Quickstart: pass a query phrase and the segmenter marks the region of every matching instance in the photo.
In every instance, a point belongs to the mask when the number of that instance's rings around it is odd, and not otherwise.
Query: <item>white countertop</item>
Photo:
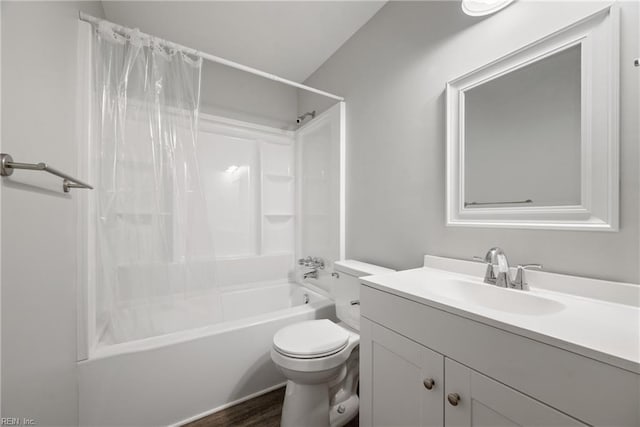
[[[537,288],[531,282],[531,290],[527,291],[495,288],[491,295],[499,299],[503,292],[525,292],[529,295],[555,301],[560,309],[549,311],[543,314],[525,314],[514,311],[506,311],[475,303],[459,296],[454,298],[443,295],[442,289],[451,283],[451,279],[478,283],[478,286],[494,286],[482,283],[484,277],[425,267],[388,274],[362,277],[361,281],[367,286],[498,328],[554,346],[640,374],[640,308],[636,305],[624,304],[572,294]],[[558,277],[558,282],[571,276],[549,275]],[[573,282],[581,278],[570,277]]]

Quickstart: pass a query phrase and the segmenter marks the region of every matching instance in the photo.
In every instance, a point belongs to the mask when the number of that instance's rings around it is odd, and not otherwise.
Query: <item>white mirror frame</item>
[[[617,6],[612,5],[563,29],[447,83],[447,226],[544,229],[618,231],[619,187],[619,14]],[[556,53],[575,46],[581,47],[581,204],[572,206],[508,207],[466,208],[464,204],[465,138],[465,92],[473,88]]]

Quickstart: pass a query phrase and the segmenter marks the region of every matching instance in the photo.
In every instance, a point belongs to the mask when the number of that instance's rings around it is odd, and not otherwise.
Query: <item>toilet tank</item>
[[[336,314],[339,320],[354,329],[360,331],[360,308],[359,304],[350,304],[355,301],[359,302],[359,288],[360,284],[359,277],[393,273],[395,270],[390,269],[354,260],[334,261],[334,272],[338,274],[338,278],[334,276],[334,281],[331,287],[336,306]]]

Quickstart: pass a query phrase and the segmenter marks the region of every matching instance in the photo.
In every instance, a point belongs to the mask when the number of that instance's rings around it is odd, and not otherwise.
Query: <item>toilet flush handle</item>
[[[358,300],[352,300],[351,302],[350,300],[350,305],[354,306],[355,305],[360,305],[360,301]]]

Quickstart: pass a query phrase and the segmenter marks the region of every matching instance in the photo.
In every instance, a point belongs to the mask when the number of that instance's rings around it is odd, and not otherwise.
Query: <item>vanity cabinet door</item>
[[[361,367],[361,405],[360,426],[442,426],[444,422],[443,413],[444,371],[444,357],[401,335],[362,318],[360,351]]]
[[[582,426],[586,425],[548,406],[450,359],[445,358],[446,385],[445,390],[445,426],[451,427],[470,426],[490,426],[494,427],[511,426]]]

